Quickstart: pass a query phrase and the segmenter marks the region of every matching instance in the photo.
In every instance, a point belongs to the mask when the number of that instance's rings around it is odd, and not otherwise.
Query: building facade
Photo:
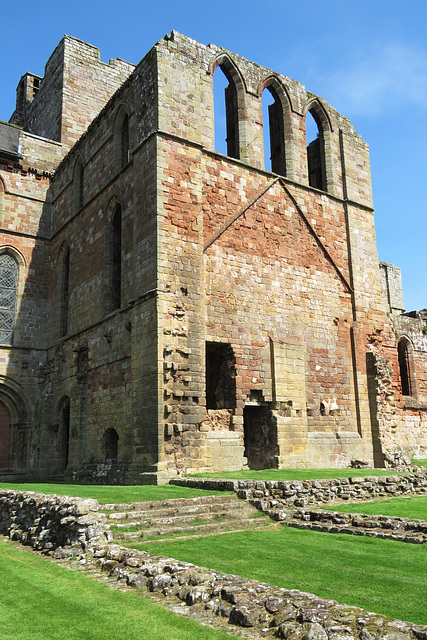
[[[181,473],[273,467],[346,466],[356,459],[383,466],[402,457],[426,455],[427,349],[424,316],[404,316],[399,269],[377,261],[368,147],[346,118],[297,82],[213,45],[204,46],[174,31],[158,42],[136,67],[121,60],[100,61],[98,49],[66,35],[47,62],[44,78],[25,73],[17,88],[17,107],[9,123],[0,124],[0,473],[44,478],[55,476],[89,481],[160,482]],[[224,75],[227,154],[216,152],[213,80]],[[318,135],[309,143],[305,122],[313,120]],[[262,101],[269,98],[268,115],[263,116]],[[270,163],[265,162],[264,145],[270,146]]]

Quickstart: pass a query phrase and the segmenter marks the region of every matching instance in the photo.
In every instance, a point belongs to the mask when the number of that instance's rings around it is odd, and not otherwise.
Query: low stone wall
[[[98,500],[45,495],[32,492],[22,492],[0,489],[0,533],[40,551],[50,551],[59,548],[77,546],[80,548],[89,548],[101,541],[112,541],[112,536],[106,523],[106,516],[98,511]]]
[[[235,491],[239,498],[250,500],[254,506],[278,520],[286,520],[286,509],[298,507],[315,507],[346,502],[366,501],[381,498],[389,498],[407,495],[425,495],[427,491],[427,470],[420,469],[416,472],[394,474],[396,475],[355,477],[320,480],[288,481],[225,480],[217,479],[191,478],[179,478],[169,481],[173,484],[210,490]]]
[[[354,513],[343,513],[318,509],[314,510],[306,509],[294,509],[290,514],[289,526],[297,528],[334,533],[345,533],[390,539],[418,544],[427,543],[427,521],[400,517],[393,517],[381,515],[370,515]]]
[[[214,626],[226,625],[230,632],[230,624],[252,630],[255,634],[246,637],[283,638],[293,640],[427,640],[427,627],[392,619],[357,608],[293,589],[289,590],[234,575],[226,574],[163,556],[159,556],[115,545],[96,547],[90,557],[86,553],[86,564],[98,566],[104,574],[116,579],[124,585],[139,588],[152,595],[175,611],[183,613],[190,608],[192,616]],[[75,559],[81,568],[83,559]]]
[[[105,515],[98,512],[97,500],[42,495],[30,492],[0,490],[0,533],[58,559],[66,559],[80,568],[84,566],[89,570],[98,570],[127,587],[139,588],[163,602],[176,612],[192,611],[190,615],[214,626],[236,625],[254,633],[247,637],[276,637],[292,640],[427,640],[427,627],[392,619],[307,593],[278,587],[234,575],[226,574],[169,558],[127,548],[111,543],[112,537],[105,522]],[[227,481],[222,488],[229,491],[231,485]]]

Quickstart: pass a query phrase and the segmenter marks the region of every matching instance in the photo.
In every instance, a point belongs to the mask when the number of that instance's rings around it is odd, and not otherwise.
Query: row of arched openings
[[[218,65],[214,72],[214,106],[215,150],[236,159],[240,159],[239,120],[243,120],[244,115],[243,87],[241,79],[230,63],[225,62]],[[287,99],[278,81],[271,79],[263,89],[261,94],[263,119],[264,153],[265,168],[285,177],[287,173],[285,118],[284,104],[289,109]],[[306,128],[307,162],[309,185],[317,189],[326,190],[326,180],[324,138],[323,125],[314,105],[306,114]]]

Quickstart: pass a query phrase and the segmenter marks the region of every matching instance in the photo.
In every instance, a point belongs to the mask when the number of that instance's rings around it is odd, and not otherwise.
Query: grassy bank
[[[178,640],[225,640],[231,638],[228,634],[204,627],[195,621],[177,615],[135,593],[125,593],[102,584],[79,572],[67,570],[54,564],[47,559],[16,548],[0,539],[0,566],[1,636],[2,640],[98,640]]]
[[[306,531],[283,527],[273,531],[251,531],[213,537],[143,545],[144,550],[155,553],[167,554],[175,558],[219,570],[268,582],[282,587],[298,589],[397,618],[427,625],[427,593],[425,587],[425,578],[427,570],[427,545],[412,545],[388,540]]]
[[[189,488],[170,485],[156,485],[119,486],[54,483],[30,483],[32,482],[8,483],[0,482],[0,488],[22,491],[33,491],[45,494],[55,494],[61,496],[66,496],[97,499],[100,504],[113,503],[122,503],[157,500],[186,497],[195,497],[205,495],[222,494],[225,492],[206,491],[198,489]]]
[[[427,496],[410,496],[412,497],[397,498],[361,503],[346,504],[326,508],[341,512],[371,514],[377,515],[396,516],[427,520]]]

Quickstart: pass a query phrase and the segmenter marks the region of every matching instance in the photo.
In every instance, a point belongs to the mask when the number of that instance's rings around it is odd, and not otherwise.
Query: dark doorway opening
[[[118,453],[118,443],[119,437],[117,433],[113,428],[109,428],[104,435],[104,439],[105,457],[106,461],[115,462],[117,461]]]
[[[244,409],[244,444],[245,450],[244,455],[247,457],[249,469],[258,469],[273,468],[277,467],[278,446],[277,437],[277,426],[268,406],[246,406]]]
[[[231,409],[236,407],[236,399],[235,360],[232,347],[227,343],[206,342],[206,399],[207,409]]]

